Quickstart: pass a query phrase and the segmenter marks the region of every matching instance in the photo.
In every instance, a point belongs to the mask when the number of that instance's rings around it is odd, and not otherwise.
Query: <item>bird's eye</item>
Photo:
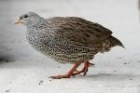
[[[27,18],[28,16],[29,15],[24,15],[24,18]]]

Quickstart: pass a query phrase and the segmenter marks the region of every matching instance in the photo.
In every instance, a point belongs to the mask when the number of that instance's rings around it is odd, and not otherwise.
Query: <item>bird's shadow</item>
[[[127,74],[123,73],[125,74],[121,74],[117,73],[119,74],[107,73],[100,73],[96,74],[88,75],[84,76],[80,75],[79,76],[71,77],[71,81],[72,80],[76,81],[74,80],[78,81],[83,80],[87,80],[91,81],[89,80],[94,81],[99,81],[97,80],[102,81],[118,81],[129,80],[133,80],[135,78],[140,77],[140,75]]]
[[[3,63],[11,62],[15,61],[15,60],[14,56],[10,55],[0,55],[0,64],[5,64]]]

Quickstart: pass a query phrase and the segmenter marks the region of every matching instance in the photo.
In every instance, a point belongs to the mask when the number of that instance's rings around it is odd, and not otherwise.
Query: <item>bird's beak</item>
[[[14,23],[17,24],[22,23],[20,19],[19,19]]]

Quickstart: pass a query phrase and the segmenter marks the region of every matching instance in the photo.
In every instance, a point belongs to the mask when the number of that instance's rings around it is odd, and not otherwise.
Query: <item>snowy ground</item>
[[[137,0],[37,0],[1,0],[0,3],[0,93],[140,93],[140,41],[140,26],[137,5]],[[90,68],[88,73],[86,77],[81,76],[77,76],[69,79],[65,79],[55,80],[48,78],[50,75],[61,74],[65,73],[71,68],[72,64],[66,64],[66,65],[58,63],[48,58],[34,50],[28,43],[25,38],[26,30],[25,26],[20,25],[16,26],[14,25],[14,21],[21,15],[29,11],[33,11],[39,14],[44,17],[59,16],[78,16],[92,21],[97,22],[109,28],[114,32],[113,35],[120,39],[123,42],[126,49],[123,49],[119,47],[113,48],[110,52],[103,54],[98,54],[93,61],[90,61],[95,63],[95,66]]]

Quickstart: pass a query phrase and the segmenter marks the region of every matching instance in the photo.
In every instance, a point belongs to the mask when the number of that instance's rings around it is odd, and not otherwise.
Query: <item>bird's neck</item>
[[[36,22],[35,20],[34,22],[27,25],[27,28],[35,27],[39,27],[40,25],[45,24],[45,20],[44,22],[45,19],[41,17],[37,19],[36,18]]]

